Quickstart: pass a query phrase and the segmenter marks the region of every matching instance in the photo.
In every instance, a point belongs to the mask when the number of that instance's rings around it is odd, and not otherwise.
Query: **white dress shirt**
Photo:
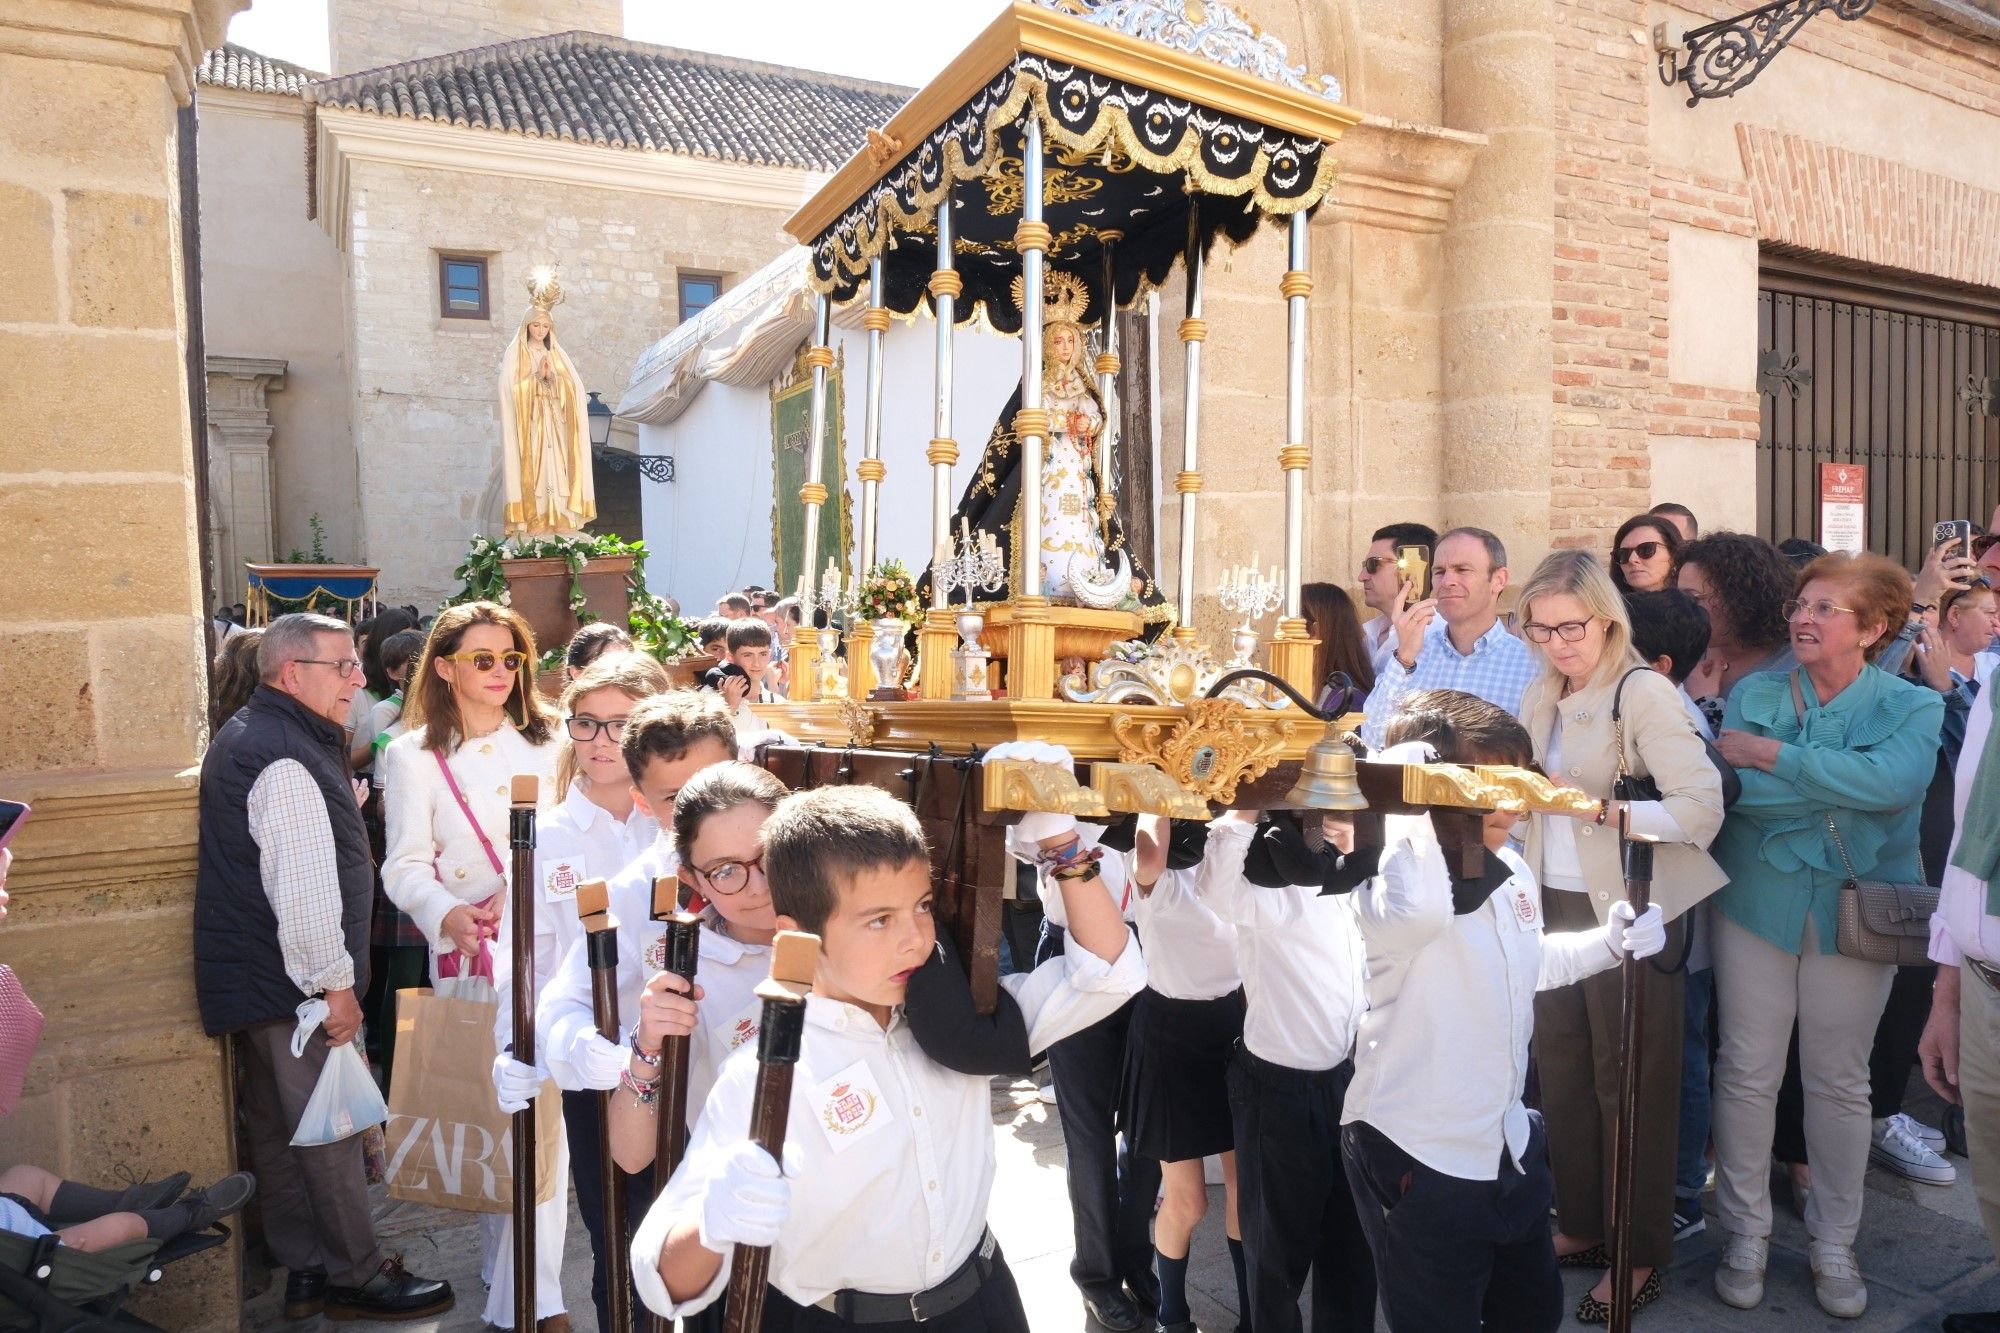
[[[1219,918],[1197,893],[1194,869],[1168,869],[1148,894],[1134,894],[1136,924],[1147,966],[1147,989],[1177,1000],[1211,1000],[1230,994],[1243,986],[1237,959],[1237,931]]]
[[[1129,854],[1107,850],[1098,864],[1099,882],[1119,907],[1122,916],[1128,923],[1135,920],[1137,895],[1131,884]],[[1037,867],[1037,891],[1050,925],[1067,930],[1067,912],[1062,893],[1046,872]],[[1024,841],[1019,835],[1017,826],[1007,829],[1006,844],[1009,855],[1033,867],[1041,850],[1038,845]],[[1080,821],[1074,830],[1085,849],[1097,847],[1105,831],[1104,826]]]
[[[587,798],[583,779],[576,779],[561,804],[539,816],[536,828],[534,954],[538,993],[544,992],[572,947],[578,945],[585,933],[576,906],[576,889],[584,880],[611,880],[651,846],[659,834],[658,820],[636,803],[629,816],[622,821]],[[499,936],[493,947],[500,1016],[496,1029],[501,1050],[512,1041],[511,978],[511,919],[503,913]]]
[[[1331,1069],[1349,1057],[1366,1003],[1363,984],[1365,957],[1350,895],[1322,895],[1308,886],[1263,887],[1251,884],[1242,874],[1254,826],[1225,818],[1212,822],[1205,857],[1196,872],[1197,893],[1220,920],[1236,927],[1238,963],[1247,1000],[1243,1046],[1259,1059],[1297,1070]]]
[[[259,848],[260,879],[276,920],[278,941],[287,975],[308,996],[353,988],[355,964],[347,949],[343,926],[343,903],[334,838],[325,793],[299,761],[281,758],[261,771],[247,797],[247,829]]]
[[[710,924],[718,920],[711,911],[701,932],[696,980],[704,995],[698,1002],[697,1028],[690,1043],[688,1110],[690,1118],[699,1113],[723,1060],[738,1047],[755,1042],[761,1010],[751,991],[769,975],[769,946],[741,944]],[[674,874],[679,858],[664,831],[609,884],[610,907],[618,942],[617,988],[622,1032],[619,1044],[628,1046],[644,987],[664,966],[664,928],[650,921],[653,880]],[[580,937],[571,945],[539,999],[536,1014],[538,1058],[558,1086],[572,1091],[589,1087],[579,1072],[580,1050],[596,1032],[590,971],[584,942]]]
[[[422,748],[426,728],[417,728],[396,739],[384,750],[386,853],[381,873],[386,896],[407,914],[430,941],[434,955],[454,947],[441,931],[445,916],[458,905],[483,903],[507,890],[510,850],[511,778],[520,773],[540,777],[545,795],[558,744],[553,738],[539,746],[529,743],[509,721],[492,734],[463,741],[446,758],[458,787],[502,865],[498,872],[443,777],[433,753]]]
[[[1987,914],[1987,883],[1950,862],[1956,852],[1980,759],[1984,755],[1994,721],[1995,690],[1990,683],[1978,692],[1967,718],[1966,731],[1954,773],[1953,819],[1954,832],[1941,880],[1939,904],[1930,922],[1929,958],[1941,964],[1960,967],[1967,956],[1991,965],[2000,965],[2000,918]]]
[[[815,995],[809,998],[800,1060],[794,1073],[786,1157],[797,1154],[789,1214],[771,1251],[769,1281],[793,1301],[808,1306],[841,1289],[893,1295],[920,1292],[946,1279],[967,1259],[985,1231],[995,1160],[990,1079],[948,1071],[921,1051],[897,1009],[886,1028],[858,1007]],[[697,1217],[710,1159],[749,1136],[750,1107],[758,1072],[754,1049],[743,1049],[726,1064],[696,1124],[686,1157],[650,1210],[632,1242],[634,1280],[649,1309],[683,1319],[711,1305],[727,1286],[733,1256],[726,1256],[708,1289],[675,1305],[658,1273],[658,1258],[670,1230]],[[1038,1050],[1113,1013],[1145,984],[1145,969],[1135,941],[1129,939],[1118,960],[1109,964],[1072,943],[1033,972],[1000,978],[1028,1023],[1030,1047]]]
[[[1509,847],[1496,853],[1514,873],[1474,912],[1455,916],[1446,862],[1428,819],[1391,815],[1384,820],[1389,846],[1380,874],[1353,895],[1367,952],[1367,1011],[1360,1028],[1342,1122],[1364,1121],[1419,1161],[1444,1174],[1466,1180],[1495,1180],[1504,1146],[1516,1170],[1528,1146],[1530,1121],[1521,1099],[1532,1033],[1534,995],[1609,968],[1617,962],[1602,927],[1582,932],[1544,935],[1540,892],[1526,863]]]

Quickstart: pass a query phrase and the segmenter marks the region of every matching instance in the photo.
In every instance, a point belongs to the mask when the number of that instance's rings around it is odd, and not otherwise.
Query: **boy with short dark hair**
[[[775,698],[766,682],[772,659],[772,633],[762,619],[746,618],[728,622],[720,662],[702,675],[702,686],[720,695],[732,714],[740,732],[750,733],[766,730],[766,726],[749,708],[748,704],[773,702]]]
[[[994,1170],[989,1080],[947,1069],[923,1053],[900,1015],[909,979],[937,950],[928,849],[913,812],[891,795],[865,786],[817,789],[788,797],[764,825],[765,864],[781,928],[814,931],[822,943],[794,1085],[786,1158],[798,1157],[787,1173],[749,1138],[749,1110],[758,1067],[752,1050],[731,1057],[709,1098],[685,1158],[633,1241],[633,1271],[647,1304],[658,1313],[684,1318],[710,1306],[725,1288],[736,1244],[771,1247],[764,1327],[791,1328],[808,1312],[815,1328],[869,1327],[877,1333],[1014,1332],[1028,1327],[1015,1284],[984,1222]],[[1000,979],[1020,1009],[1034,1050],[1113,1011],[1145,982],[1137,946],[1086,857],[1057,883],[1071,914],[1068,951],[1030,973]]]
[[[1563,1295],[1548,1217],[1554,1189],[1540,1117],[1521,1104],[1537,991],[1561,986],[1664,947],[1664,924],[1657,906],[1634,919],[1629,904],[1614,903],[1610,925],[1575,933],[1543,933],[1540,886],[1508,841],[1515,814],[1495,811],[1483,820],[1490,873],[1476,881],[1454,880],[1428,816],[1385,816],[1379,873],[1354,892],[1354,905],[1367,954],[1366,1009],[1357,1034],[1353,1076],[1342,1107],[1341,1156],[1373,1260],[1381,1309],[1393,1333],[1478,1333],[1482,1328],[1551,1333],[1563,1322]],[[1383,759],[1524,766],[1533,758],[1530,738],[1519,722],[1494,705],[1458,690],[1413,695],[1389,725]]]
[[[698,621],[695,626],[697,641],[702,653],[721,658],[726,650],[726,639],[731,620],[720,616],[712,616]]]

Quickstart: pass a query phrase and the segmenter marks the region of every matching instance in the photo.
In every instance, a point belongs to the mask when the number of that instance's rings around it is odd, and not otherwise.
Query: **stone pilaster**
[[[0,730],[0,787],[36,807],[18,841],[0,950],[49,1018],[20,1109],[0,1125],[0,1161],[33,1161],[65,1175],[110,1184],[121,1166],[143,1176],[185,1168],[206,1181],[233,1168],[232,1115],[222,1046],[203,1035],[193,1005],[190,928],[196,823],[191,770],[203,744],[206,685],[193,447],[189,422],[177,113],[190,94],[193,68],[246,0],[12,0],[0,9],[0,225],[7,235],[10,297],[0,315],[0,356],[9,367],[11,427],[0,447],[0,548],[9,552],[11,577],[0,581],[0,669],[10,686]],[[234,1246],[177,1267],[138,1308],[158,1326],[183,1330],[236,1328],[241,1295]]]
[[[271,443],[273,428],[267,394],[283,388],[287,364],[283,360],[209,355],[207,359],[208,400],[207,405],[209,489],[208,496],[212,583],[219,601],[242,601],[246,592],[245,562],[268,562],[276,557],[271,480]]]

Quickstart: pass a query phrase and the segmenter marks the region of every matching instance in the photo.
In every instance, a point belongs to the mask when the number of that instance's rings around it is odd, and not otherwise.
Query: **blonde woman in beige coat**
[[[1525,693],[1520,716],[1534,743],[1536,758],[1555,780],[1599,799],[1593,811],[1576,816],[1538,816],[1529,826],[1524,856],[1544,888],[1544,929],[1553,933],[1595,928],[1624,895],[1618,831],[1623,817],[1634,831],[1658,839],[1652,897],[1670,923],[1669,943],[1647,976],[1638,1118],[1633,1242],[1635,1307],[1657,1300],[1672,1253],[1675,1155],[1680,1081],[1684,923],[1675,920],[1726,880],[1705,850],[1723,820],[1721,780],[1673,683],[1645,665],[1633,648],[1625,607],[1604,567],[1589,552],[1563,551],[1544,559],[1523,591],[1520,608],[1524,636],[1541,660],[1542,672]],[[1537,996],[1534,1039],[1558,1208],[1557,1260],[1566,1266],[1606,1268],[1620,1047],[1621,982],[1615,970]],[[1625,772],[1654,779],[1662,799],[1627,803],[1612,797],[1619,768],[1613,696],[1622,714]],[[1579,1304],[1580,1322],[1608,1322],[1609,1273]]]

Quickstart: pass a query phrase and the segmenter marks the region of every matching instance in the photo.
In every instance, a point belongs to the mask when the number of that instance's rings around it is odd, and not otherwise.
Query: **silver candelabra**
[[[1226,573],[1218,589],[1218,601],[1225,611],[1242,616],[1242,622],[1232,634],[1232,655],[1224,670],[1251,667],[1260,641],[1255,625],[1256,621],[1276,610],[1284,594],[1275,565],[1268,577],[1258,572],[1254,554],[1251,564],[1237,566]]]
[[[953,591],[963,590],[966,602],[954,621],[962,645],[953,651],[953,701],[987,700],[992,698],[989,685],[989,653],[980,642],[984,627],[984,615],[975,608],[975,591],[996,592],[1003,586],[1006,573],[1005,559],[992,533],[983,532],[974,540],[967,521],[961,518],[958,541],[941,543],[934,556],[932,576],[948,600]]]

